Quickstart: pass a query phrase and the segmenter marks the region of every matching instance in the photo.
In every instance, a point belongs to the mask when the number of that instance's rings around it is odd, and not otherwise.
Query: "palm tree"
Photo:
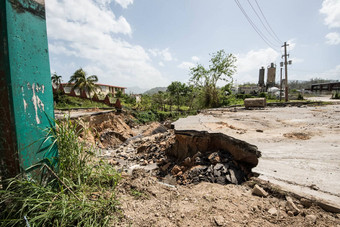
[[[57,74],[58,73],[54,72],[51,77],[52,83],[55,84],[57,89],[59,88],[59,84],[60,85],[62,80],[62,76],[61,75],[57,75]]]
[[[100,87],[94,83],[98,82],[98,78],[96,75],[86,76],[86,72],[81,68],[77,70],[76,70],[69,80],[69,83],[74,83],[73,89],[79,89],[81,93],[83,91],[90,93],[88,94],[90,95],[92,91],[95,95],[96,94],[96,90]]]

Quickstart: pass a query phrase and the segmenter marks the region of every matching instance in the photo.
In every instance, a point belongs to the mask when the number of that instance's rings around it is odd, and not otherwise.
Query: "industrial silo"
[[[258,84],[261,88],[262,87],[265,85],[264,80],[265,73],[265,69],[263,66],[261,69],[260,67],[259,74],[259,80]]]
[[[271,63],[271,64],[267,69],[267,88],[272,87],[275,85],[276,68],[276,65],[273,63]]]

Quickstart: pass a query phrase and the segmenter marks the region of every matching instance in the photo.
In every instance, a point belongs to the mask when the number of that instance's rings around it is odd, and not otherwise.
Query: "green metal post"
[[[3,178],[13,177],[23,170],[47,157],[44,149],[51,145],[51,141],[47,141],[42,147],[42,142],[45,135],[44,129],[50,126],[49,116],[52,120],[54,116],[52,87],[51,84],[46,27],[45,10],[45,5],[44,0],[0,0],[0,74],[0,148],[1,174]],[[47,155],[50,159],[57,156],[56,149]]]

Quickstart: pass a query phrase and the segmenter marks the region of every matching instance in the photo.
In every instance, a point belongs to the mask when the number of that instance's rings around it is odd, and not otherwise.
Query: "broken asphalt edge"
[[[288,190],[276,184],[274,184],[268,181],[260,179],[256,177],[252,177],[248,182],[246,182],[247,185],[252,186],[256,184],[260,185],[260,186],[268,191],[275,192],[276,195],[272,196],[278,197],[282,196],[283,197],[287,195],[288,195],[297,199],[302,200],[300,199],[305,199],[316,205],[320,207],[324,210],[328,212],[336,213],[340,213],[340,205],[331,203],[315,197],[313,196],[308,195],[304,193],[299,193]]]

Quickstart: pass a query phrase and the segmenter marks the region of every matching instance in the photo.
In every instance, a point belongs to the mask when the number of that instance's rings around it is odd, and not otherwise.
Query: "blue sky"
[[[146,89],[158,86],[167,86],[173,81],[189,82],[189,69],[198,63],[208,66],[210,54],[222,49],[237,56],[238,71],[233,77],[237,83],[258,82],[258,71],[261,66],[267,67],[272,61],[278,65],[281,60],[283,42],[288,41],[290,58],[294,62],[289,67],[289,80],[307,80],[317,77],[327,79],[340,79],[340,0],[238,0],[249,17],[267,39],[270,45],[263,41],[250,25],[234,0],[81,0],[46,0],[47,22],[51,70],[63,76],[66,83],[74,71],[81,67],[90,75],[97,74],[100,83],[129,87],[138,87]],[[251,4],[266,25],[265,21],[257,7],[257,3],[280,41],[279,43],[268,27],[264,27],[251,7]]]

